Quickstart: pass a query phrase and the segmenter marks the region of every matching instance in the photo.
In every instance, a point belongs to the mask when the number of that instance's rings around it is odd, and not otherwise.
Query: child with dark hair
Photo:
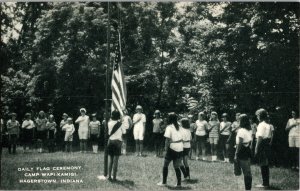
[[[153,126],[153,138],[155,151],[155,155],[157,158],[160,154],[161,132],[161,128],[163,120],[161,119],[160,115],[160,111],[158,110],[157,109],[154,113],[154,117],[156,117],[152,120]]]
[[[250,122],[248,117],[246,114],[242,114],[241,116],[240,114],[240,127],[237,131],[236,140],[236,150],[234,160],[235,160],[234,167],[234,171],[236,176],[239,176],[243,171],[244,178],[245,190],[251,190],[252,183],[251,164],[250,157],[251,159],[251,149],[250,149],[252,138]]]
[[[108,123],[108,137],[109,135],[107,147],[107,152],[110,157],[108,173],[108,180],[111,180],[115,181],[116,180],[118,165],[119,156],[121,155],[122,139],[123,134],[125,134],[125,129],[120,121],[120,115],[119,111],[114,111],[112,112],[110,121]]]
[[[206,144],[205,146],[207,139],[207,131],[209,127],[207,122],[205,119],[205,114],[202,112],[201,111],[198,115],[198,119],[195,124],[195,130],[196,148],[197,152],[196,156],[196,160],[200,159],[199,158],[200,152],[201,150],[202,160],[205,161],[206,159]]]
[[[228,121],[228,117],[227,113],[223,113],[222,116],[222,122],[220,124],[220,141],[219,141],[223,156],[224,156],[224,162],[229,162],[228,152],[229,150],[229,144],[227,142],[228,139],[231,131],[231,122]]]
[[[192,136],[191,136],[189,120],[186,118],[182,118],[184,119],[181,119],[182,132],[183,140],[183,164],[180,168],[184,176],[185,181],[190,179],[190,171],[188,163],[188,157],[190,150],[191,146],[191,142]]]
[[[9,143],[8,148],[10,155],[11,153],[11,147],[13,147],[13,154],[16,154],[16,149],[17,141],[19,137],[20,132],[19,128],[20,126],[19,122],[16,119],[16,113],[11,113],[11,119],[7,121],[7,130],[9,138]]]
[[[47,134],[48,140],[48,147],[49,153],[54,152],[55,148],[55,139],[57,130],[56,127],[57,125],[55,121],[54,120],[54,116],[52,114],[49,116],[49,120],[46,125],[46,126],[48,130],[48,136]]]
[[[157,184],[159,186],[165,186],[167,182],[168,171],[168,167],[171,161],[172,162],[173,160],[173,165],[175,170],[177,181],[176,187],[181,187],[181,174],[180,167],[182,158],[183,148],[183,136],[182,129],[179,125],[177,121],[177,117],[175,113],[170,113],[168,116],[168,123],[167,121],[168,126],[166,128],[165,133],[164,135],[166,139],[165,144],[166,155],[165,156],[163,168],[163,181]]]
[[[21,128],[22,128],[23,145],[23,152],[27,151],[26,150],[27,145],[29,150],[29,147],[32,143],[34,130],[35,126],[34,123],[31,119],[31,115],[30,113],[26,113],[25,115],[25,119],[22,124]]]

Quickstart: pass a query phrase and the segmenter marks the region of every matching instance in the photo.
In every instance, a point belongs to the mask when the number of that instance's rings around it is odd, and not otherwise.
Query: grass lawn
[[[55,153],[44,153],[40,154],[31,152],[23,154],[19,153],[15,155],[9,155],[4,148],[1,161],[1,189],[22,190],[36,189],[37,190],[77,190],[82,189],[112,190],[121,190],[125,189],[144,190],[172,190],[174,187],[159,187],[155,185],[161,180],[161,174],[163,162],[163,158],[155,158],[151,152],[145,153],[146,157],[136,157],[132,155],[124,156],[120,156],[118,176],[119,181],[112,183],[108,181],[101,181],[97,179],[97,175],[102,175],[103,169],[103,151],[98,154],[87,153],[83,154],[78,152],[70,153],[57,152]],[[191,178],[194,180],[190,183],[183,183],[183,190],[244,190],[243,185],[239,187],[237,182],[241,183],[242,179],[237,180],[233,173],[233,164],[225,164],[220,162],[214,163],[190,160]],[[76,172],[76,177],[65,177],[69,179],[81,179],[84,183],[19,183],[19,179],[46,179],[40,176],[34,177],[25,177],[23,172],[19,172],[17,168],[34,167],[60,167],[62,166],[81,166],[81,170],[63,171],[50,171],[44,170],[43,172]],[[295,190],[299,189],[299,174],[288,169],[278,168],[270,168],[270,182],[273,189]],[[261,183],[260,169],[256,166],[252,166],[253,182],[252,186]],[[176,181],[172,163],[169,168],[168,185],[175,185]],[[47,177],[47,179],[55,179],[60,180],[65,178],[55,177]],[[34,170],[34,172],[42,172]]]

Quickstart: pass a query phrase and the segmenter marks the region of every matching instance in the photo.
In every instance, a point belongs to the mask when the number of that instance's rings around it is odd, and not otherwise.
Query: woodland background
[[[128,2],[126,3],[111,3],[111,63],[115,63],[118,41],[118,31],[120,29],[124,70],[128,92],[128,108],[133,112],[136,105],[141,103],[147,116],[151,116],[156,108],[163,112],[174,111],[181,113],[195,113],[203,110],[208,111],[215,110],[219,113],[228,112],[232,121],[236,112],[245,112],[253,114],[257,108],[262,107],[275,114],[280,113],[284,125],[291,110],[299,107],[299,3],[216,3],[196,2],[192,3],[156,2]],[[40,109],[53,114],[58,120],[64,111],[74,117],[79,115],[79,107],[87,107],[88,113],[97,112],[100,119],[104,111],[107,38],[107,3],[103,2],[60,2],[23,2],[21,3],[1,3],[1,113],[6,119],[9,112],[17,112],[19,120],[28,112],[37,113]],[[108,69],[111,75],[112,65]]]

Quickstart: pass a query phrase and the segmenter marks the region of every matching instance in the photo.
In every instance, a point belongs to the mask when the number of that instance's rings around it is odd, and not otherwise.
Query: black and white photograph
[[[1,39],[0,166],[0,190],[195,190],[299,190],[299,157],[300,135],[299,93],[300,83],[299,41],[300,33],[300,3],[296,1],[285,2],[189,1],[67,1],[1,1]]]

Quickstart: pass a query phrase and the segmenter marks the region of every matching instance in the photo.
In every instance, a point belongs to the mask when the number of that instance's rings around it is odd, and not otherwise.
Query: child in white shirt
[[[72,152],[72,148],[73,134],[75,130],[73,123],[72,118],[68,118],[68,123],[63,126],[62,130],[66,131],[65,132],[65,139],[64,137],[65,145],[65,152],[69,152],[68,151]]]

